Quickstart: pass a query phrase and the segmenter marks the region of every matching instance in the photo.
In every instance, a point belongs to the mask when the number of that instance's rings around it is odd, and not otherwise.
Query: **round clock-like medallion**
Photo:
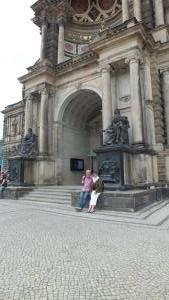
[[[76,12],[76,13],[81,14],[83,14],[88,8],[88,0],[79,0],[81,1],[77,0],[72,0],[71,3],[71,5]]]
[[[73,17],[74,22],[84,24],[91,24],[93,23],[98,24],[101,20],[105,19],[109,19],[116,15],[121,9],[122,4],[121,0],[69,0],[69,2],[73,8],[75,12],[74,16]]]
[[[107,1],[103,0],[98,0],[99,5],[101,9],[106,10],[112,9],[111,8],[113,5],[115,1],[116,0],[105,0]]]

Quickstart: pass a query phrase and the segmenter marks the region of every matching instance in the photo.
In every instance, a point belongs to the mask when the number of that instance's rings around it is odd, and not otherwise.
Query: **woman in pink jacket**
[[[82,177],[82,190],[80,194],[80,198],[79,205],[80,206],[76,207],[77,212],[78,211],[82,211],[85,206],[86,206],[87,202],[88,200],[89,202],[90,197],[93,187],[93,179],[91,173],[91,171],[90,170],[86,170],[86,172],[85,176]]]

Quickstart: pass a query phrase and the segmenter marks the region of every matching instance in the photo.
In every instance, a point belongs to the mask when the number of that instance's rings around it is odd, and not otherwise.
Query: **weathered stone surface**
[[[102,193],[99,197],[97,205],[97,208],[102,210],[127,211],[136,211],[141,209],[154,202],[159,201],[163,201],[169,198],[169,189],[167,188],[155,188],[151,190],[139,191],[128,191],[124,192],[116,191],[112,192],[108,191]],[[80,193],[74,192],[76,193],[72,193],[72,201],[71,199],[72,206],[76,206],[78,205]]]
[[[5,191],[3,194],[3,198],[7,199],[11,199],[16,200],[23,196],[24,195],[32,191],[33,189],[33,187],[11,187],[9,186]]]
[[[168,285],[169,275],[169,236],[168,232],[169,222],[169,206],[168,201],[164,202],[153,203],[151,208],[134,213],[96,211],[93,215],[84,212],[77,214],[74,209],[64,207],[60,205],[18,201],[0,200],[0,235],[1,239],[0,248],[1,265],[0,272],[0,298],[12,300],[44,300],[48,299],[53,300],[115,300],[119,299],[132,300],[157,300],[169,299],[169,289]]]
[[[169,12],[167,1],[158,0],[159,10],[152,0],[118,1],[106,3],[97,2],[94,7],[91,1],[90,8],[79,17],[72,9],[70,4],[63,1],[38,1],[31,6],[35,14],[33,21],[41,29],[42,39],[40,59],[32,66],[28,68],[28,73],[18,79],[23,85],[23,97],[24,101],[4,110],[5,118],[4,142],[5,164],[4,168],[7,169],[8,152],[14,152],[14,147],[18,145],[29,123],[33,123],[31,127],[37,136],[40,147],[40,153],[36,160],[28,171],[35,184],[80,184],[82,173],[75,173],[70,170],[70,158],[84,159],[85,168],[92,168],[97,171],[97,165],[93,151],[98,145],[102,143],[101,130],[105,130],[110,124],[115,111],[119,109],[122,116],[126,116],[130,124],[128,140],[130,145],[141,144],[158,152],[158,160],[154,157],[152,152],[147,155],[134,155],[129,158],[131,167],[125,170],[126,174],[130,174],[135,182],[144,184],[147,182],[168,181],[168,171],[167,155],[165,162],[162,157],[165,145],[166,121],[164,117],[166,110],[164,102],[164,91],[159,73],[168,68],[169,54],[168,36]],[[59,51],[61,59],[59,65],[56,58]],[[17,132],[17,122],[19,122],[21,131]],[[155,138],[150,136],[155,130]],[[105,11],[105,7],[109,7],[110,11]],[[64,50],[64,41],[68,43]],[[31,103],[26,100],[31,96]],[[165,172],[162,171],[165,164]],[[113,10],[114,4],[117,9]],[[19,113],[18,118],[14,115]]]

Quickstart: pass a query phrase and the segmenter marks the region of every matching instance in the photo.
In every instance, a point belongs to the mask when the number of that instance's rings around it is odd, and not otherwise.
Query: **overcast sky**
[[[21,100],[22,90],[22,85],[18,82],[17,78],[25,74],[26,72],[26,68],[31,65],[39,58],[40,46],[40,36],[38,27],[33,24],[31,20],[34,14],[30,7],[37,0],[17,0],[13,1],[12,0],[8,1],[1,1],[0,35],[1,39],[0,48],[0,111],[6,106],[13,103]],[[0,112],[0,139],[2,137],[3,127],[3,116]]]

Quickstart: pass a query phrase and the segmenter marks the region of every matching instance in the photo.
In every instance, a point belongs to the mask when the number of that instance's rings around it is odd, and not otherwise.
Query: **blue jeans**
[[[80,195],[79,207],[82,209],[86,206],[88,200],[89,202],[90,199],[90,192],[86,192],[88,191],[84,192],[82,191],[80,194]]]
[[[3,198],[5,189],[5,187],[1,186],[0,189],[0,198]]]
[[[5,191],[5,187],[3,185],[2,187],[1,185],[0,190],[1,193]]]

